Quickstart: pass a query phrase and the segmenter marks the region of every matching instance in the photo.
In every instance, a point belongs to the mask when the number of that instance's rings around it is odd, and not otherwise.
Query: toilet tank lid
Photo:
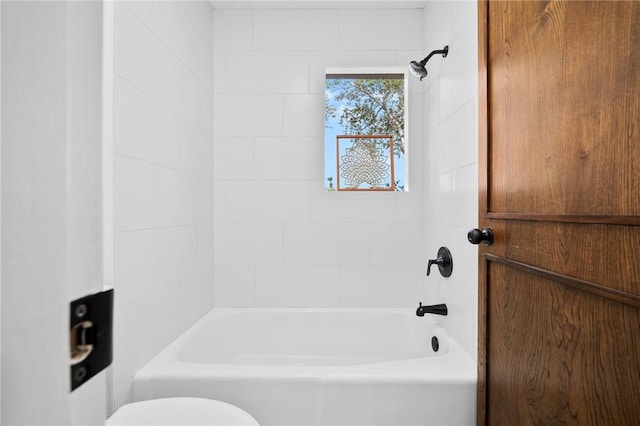
[[[153,425],[163,426],[176,425],[245,426],[260,425],[251,415],[236,406],[220,401],[203,398],[192,398],[176,397],[135,402],[125,405],[119,409],[107,420],[106,425],[110,426]]]

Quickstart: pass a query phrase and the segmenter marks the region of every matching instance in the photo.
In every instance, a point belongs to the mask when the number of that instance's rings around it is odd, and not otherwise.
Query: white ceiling
[[[291,8],[306,9],[329,8],[409,8],[413,9],[418,8],[423,8],[428,0],[209,0],[211,4],[214,8],[252,8],[287,9]]]

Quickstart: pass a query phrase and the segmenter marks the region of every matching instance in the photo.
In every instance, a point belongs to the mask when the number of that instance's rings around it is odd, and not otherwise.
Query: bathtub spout
[[[420,302],[418,307],[416,311],[416,315],[422,317],[427,313],[446,316],[448,314],[448,310],[446,304],[439,304],[433,305],[423,306],[421,302]]]

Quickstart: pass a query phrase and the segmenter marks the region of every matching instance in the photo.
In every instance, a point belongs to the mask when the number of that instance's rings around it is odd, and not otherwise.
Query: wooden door
[[[478,423],[494,425],[563,424],[598,425],[640,425],[640,2],[513,1],[509,2],[479,2],[480,61],[480,226],[493,228],[495,243],[480,248]]]

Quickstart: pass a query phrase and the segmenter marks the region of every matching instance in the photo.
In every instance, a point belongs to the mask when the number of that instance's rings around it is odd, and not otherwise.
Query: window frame
[[[403,174],[404,190],[391,192],[408,192],[410,188],[409,171],[410,146],[411,144],[409,114],[410,97],[409,86],[409,73],[407,67],[393,66],[367,66],[365,67],[328,67],[324,69],[323,81],[324,93],[326,93],[327,82],[327,78],[334,75],[343,76],[346,78],[358,78],[362,77],[381,78],[386,75],[402,75],[404,96],[404,138],[405,142],[403,164],[404,171]],[[356,190],[336,191],[335,192],[347,193],[352,192],[390,192],[388,191],[372,191]],[[323,145],[325,149],[327,144],[326,126],[323,135]],[[326,157],[323,162],[323,171],[326,167]],[[323,183],[326,182],[327,176],[323,176]],[[323,113],[326,113],[324,106]],[[396,186],[394,181],[392,186]]]

